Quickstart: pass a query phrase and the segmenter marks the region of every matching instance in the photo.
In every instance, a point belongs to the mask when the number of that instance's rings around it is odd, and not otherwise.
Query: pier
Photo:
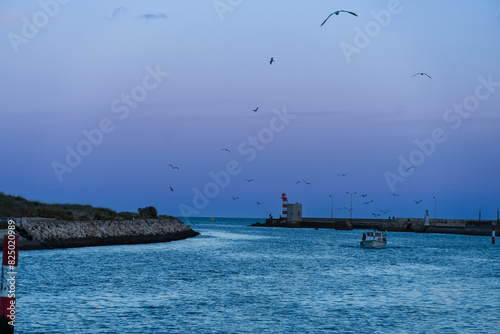
[[[174,241],[196,236],[199,234],[178,219],[172,217],[168,219],[144,219],[111,221],[101,220],[79,221],[66,221],[38,218],[9,218],[16,221],[16,231],[20,236],[19,250],[64,248],[111,245],[152,243]],[[0,236],[8,232],[6,230],[0,230]]]
[[[424,218],[406,218],[384,219],[362,218],[308,218],[304,217],[299,220],[292,220],[283,221],[279,219],[266,219],[266,223],[256,223],[251,226],[280,227],[293,228],[306,228],[329,229],[343,230],[362,229],[375,229],[383,231],[403,232],[432,233],[457,234],[490,236],[492,232],[492,224],[498,222],[495,220],[478,220],[456,219],[429,219],[427,226]]]

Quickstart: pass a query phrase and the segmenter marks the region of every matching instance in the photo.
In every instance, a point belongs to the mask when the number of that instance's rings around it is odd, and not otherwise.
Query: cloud
[[[126,7],[120,6],[122,7],[115,8],[111,14],[107,16],[108,21],[109,20],[113,20],[117,19],[120,14],[124,14],[128,12],[128,10]]]
[[[162,13],[158,13],[154,14],[150,13],[145,14],[141,15],[141,18],[148,20],[166,19],[167,18],[166,14]]]

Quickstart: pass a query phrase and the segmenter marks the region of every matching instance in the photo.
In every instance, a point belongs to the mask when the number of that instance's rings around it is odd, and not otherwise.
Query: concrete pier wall
[[[277,219],[267,219],[265,224],[253,224],[253,226],[285,227],[296,228],[327,228],[340,230],[359,229],[370,229],[374,228],[378,230],[387,231],[430,233],[461,234],[472,235],[491,235],[492,228],[491,224],[497,221],[491,220],[481,220],[449,219],[430,219],[429,226],[424,226],[424,218],[401,218],[389,219],[353,218],[352,220],[344,218],[302,218],[301,222],[289,222],[285,223],[281,222]]]

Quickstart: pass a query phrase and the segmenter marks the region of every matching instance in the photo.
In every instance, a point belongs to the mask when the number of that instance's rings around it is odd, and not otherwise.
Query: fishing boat
[[[361,243],[360,241],[360,246],[366,248],[385,248],[385,247],[387,243],[386,237],[386,233],[374,230],[366,233],[367,234],[363,233],[363,237]]]

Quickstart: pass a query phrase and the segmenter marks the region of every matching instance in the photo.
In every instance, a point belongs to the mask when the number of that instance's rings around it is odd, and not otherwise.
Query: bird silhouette
[[[239,197],[235,197],[231,195],[232,199],[235,200],[239,199]]]
[[[172,187],[169,187],[172,192],[174,191]]]
[[[399,194],[393,193],[391,194],[394,196],[401,196]]]
[[[251,182],[255,180],[253,179],[244,179],[248,182]]]
[[[231,151],[230,150],[226,148],[222,148],[221,151],[226,151],[230,153]]]
[[[306,184],[313,184],[309,182],[308,182],[303,179],[301,180]]]
[[[273,62],[275,62],[274,58],[272,56],[270,60],[270,64],[271,66]]]
[[[369,196],[367,194],[363,194],[359,197],[364,197]]]
[[[370,201],[362,203],[363,204],[369,204],[373,202],[375,200],[370,200]]]
[[[350,174],[339,174],[339,176],[345,177],[346,176]]]
[[[387,213],[391,211],[389,210],[385,211],[381,210],[380,211],[384,214],[388,214]]]
[[[410,170],[410,169],[414,169],[416,167],[410,166],[412,167],[408,167],[406,170],[406,172]]]
[[[300,181],[296,181],[296,184],[302,183]]]
[[[257,200],[257,205],[261,205],[262,204],[258,201]]]
[[[424,76],[422,75],[424,75],[431,79],[432,79],[428,74],[421,72],[419,73],[417,73],[412,76],[413,77],[417,76],[418,75]]]
[[[171,164],[168,165],[172,167],[172,169],[179,169],[179,167],[175,166],[174,166]]]
[[[380,216],[380,214],[373,213],[371,214],[375,217]]]
[[[255,112],[257,112],[259,108],[258,106],[256,109],[251,109]]]
[[[423,201],[421,200],[417,200],[419,201],[414,200],[415,203],[418,204],[421,202]]]
[[[335,15],[339,15],[339,13],[343,12],[348,13],[355,16],[359,16],[358,15],[352,12],[344,10],[338,10],[340,11],[336,11],[332,13],[325,19],[321,25],[322,27],[330,17],[335,14]]]

